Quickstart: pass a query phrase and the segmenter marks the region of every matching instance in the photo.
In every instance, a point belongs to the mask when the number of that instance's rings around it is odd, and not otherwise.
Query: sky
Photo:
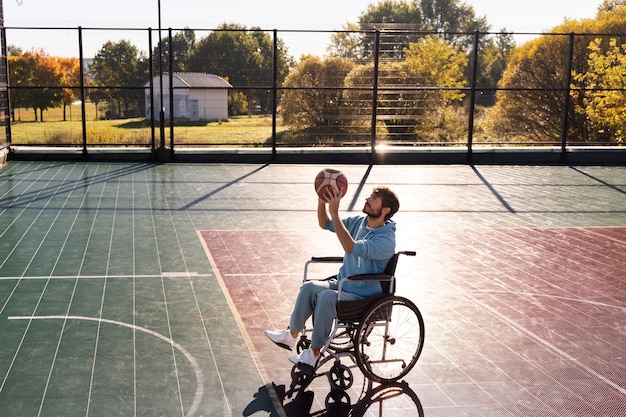
[[[223,23],[233,23],[270,30],[277,29],[292,56],[297,58],[303,53],[323,55],[331,34],[325,32],[305,34],[299,31],[329,31],[341,29],[343,24],[358,21],[358,17],[376,0],[318,0],[302,2],[291,0],[231,0],[225,1],[185,0],[0,0],[3,4],[5,27],[10,27],[129,28],[158,28],[159,2],[161,14],[161,27],[178,29],[186,27],[194,29],[212,29]],[[463,0],[467,4],[473,6],[477,16],[485,16],[494,33],[504,28],[514,33],[538,33],[549,30],[567,19],[593,18],[602,0]],[[28,39],[20,33],[20,42],[12,42],[10,30],[7,35],[9,45],[17,45],[24,49],[43,48],[51,55],[67,56],[63,51],[76,50],[75,31],[71,32],[70,39],[52,39],[69,35],[46,34]],[[105,43],[99,37],[98,44],[86,42],[85,55],[90,57]],[[130,38],[140,36],[140,32],[112,32],[136,44],[141,49],[145,49]],[[529,37],[516,37],[518,42]]]

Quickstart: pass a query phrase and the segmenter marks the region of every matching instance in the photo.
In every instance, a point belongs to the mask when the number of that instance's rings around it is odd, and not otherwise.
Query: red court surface
[[[420,234],[417,258],[402,258],[397,271],[399,294],[411,299],[417,304],[425,318],[426,338],[424,350],[416,366],[405,380],[419,398],[426,416],[523,416],[608,415],[617,416],[626,414],[626,285],[624,264],[626,244],[626,228],[502,228],[430,231]],[[305,236],[291,232],[244,231],[202,231],[201,236],[245,330],[262,372],[276,385],[291,385],[288,352],[274,346],[263,334],[263,329],[286,326],[294,298],[301,281],[303,263],[312,255],[333,255],[312,251],[327,232]],[[324,407],[324,383],[315,388],[318,395],[312,409]],[[363,385],[354,383],[352,396],[358,398]]]

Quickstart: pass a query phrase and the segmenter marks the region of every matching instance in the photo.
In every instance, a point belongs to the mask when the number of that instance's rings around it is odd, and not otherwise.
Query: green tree
[[[477,79],[477,87],[480,91],[480,95],[477,103],[481,105],[493,105],[495,102],[495,95],[498,84],[506,67],[509,57],[515,46],[515,42],[513,38],[512,34],[503,29],[497,35],[482,35],[480,39],[481,43],[479,50],[479,59]]]
[[[470,49],[472,44],[472,35],[475,31],[488,32],[490,28],[485,17],[477,17],[473,8],[460,0],[384,0],[369,6],[359,17],[359,27],[363,30],[381,29],[380,54],[386,58],[402,58],[404,50],[410,42],[416,42],[428,32],[435,32],[439,34],[452,45],[459,46],[466,51]],[[364,59],[373,57],[374,35],[370,32],[364,32],[361,41]],[[330,41],[336,43],[333,49],[342,50],[342,42],[345,37],[336,37]]]
[[[190,58],[196,45],[196,37],[195,33],[192,29],[187,28],[172,35],[172,54],[171,61],[172,65],[171,72],[183,72],[188,70]],[[161,40],[162,44],[162,68],[164,72],[170,72],[170,56],[169,37],[165,37]],[[158,71],[159,55],[159,45],[153,49],[153,62]]]
[[[331,57],[323,60],[316,56],[311,55],[303,57],[298,65],[294,68],[284,82],[285,91],[281,100],[281,112],[284,122],[298,129],[303,129],[311,127],[340,128],[346,125],[347,121],[342,118],[344,105],[343,90],[345,77],[354,66],[353,62],[343,58]]]
[[[334,32],[331,36],[331,42],[326,48],[329,56],[334,57],[338,57],[350,59],[356,62],[361,59],[364,55],[363,45],[359,31],[359,26],[354,23],[347,23],[342,26],[342,31]]]
[[[263,111],[270,111],[271,97],[267,90],[272,86],[273,68],[273,40],[270,35],[257,28],[252,28],[248,30],[245,26],[233,24],[223,24],[204,38],[198,41],[189,61],[189,71],[212,73],[226,79],[237,89],[245,88],[249,90],[248,97],[251,107],[257,104],[261,106]],[[277,77],[279,85],[287,75],[291,62],[282,40],[278,40]]]
[[[361,35],[361,42],[363,54],[361,60],[371,60],[374,56],[375,42],[373,30],[380,30],[383,35],[379,45],[379,55],[386,59],[402,59],[404,50],[410,42],[417,41],[421,35],[418,31],[423,30],[423,20],[418,0],[409,1],[403,0],[383,0],[369,6],[359,17],[358,25],[363,31]]]
[[[236,92],[228,94],[228,114],[234,116],[246,114],[248,111],[247,99],[244,93],[240,91]]]
[[[444,38],[452,45],[459,46],[465,50],[470,50],[472,43],[472,39],[471,34],[477,31],[482,32],[488,32],[490,29],[485,16],[476,17],[473,7],[462,1],[458,0],[421,0],[419,3],[423,21],[423,26],[425,30],[431,30],[442,34]],[[458,33],[467,33],[468,35],[463,36]]]
[[[89,98],[96,103],[107,100],[110,104],[111,117],[127,117],[143,113],[140,108],[143,104],[143,86],[149,77],[147,57],[144,52],[140,52],[137,47],[133,45],[127,40],[122,40],[116,43],[107,41],[93,59],[93,63],[89,65],[89,69],[94,79],[94,88],[90,89]]]

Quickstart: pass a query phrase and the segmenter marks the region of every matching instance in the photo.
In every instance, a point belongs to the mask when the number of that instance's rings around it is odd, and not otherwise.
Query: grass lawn
[[[175,146],[263,146],[271,142],[272,128],[272,118],[268,115],[237,116],[225,121],[206,123],[188,123],[176,122],[174,129]],[[52,109],[44,112],[43,122],[34,121],[34,114],[33,110],[15,109],[17,121],[11,123],[12,145],[38,145],[42,146],[65,145],[82,145],[82,123],[80,117],[81,107],[73,105],[66,113],[66,118],[64,122],[62,109]],[[95,146],[151,146],[151,122],[143,118],[104,120],[96,118],[95,106],[87,106],[86,117],[87,144]],[[170,142],[170,132],[169,121],[166,121],[165,131],[166,143]],[[160,140],[158,121],[155,126],[156,142]],[[287,129],[281,125],[277,127],[278,133]]]

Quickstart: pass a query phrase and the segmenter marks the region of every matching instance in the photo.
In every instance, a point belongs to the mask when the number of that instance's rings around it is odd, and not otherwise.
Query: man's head
[[[372,192],[371,196],[367,198],[363,211],[365,213],[373,217],[379,217],[383,215],[385,220],[389,220],[399,209],[399,201],[395,193],[387,187],[375,187]]]

